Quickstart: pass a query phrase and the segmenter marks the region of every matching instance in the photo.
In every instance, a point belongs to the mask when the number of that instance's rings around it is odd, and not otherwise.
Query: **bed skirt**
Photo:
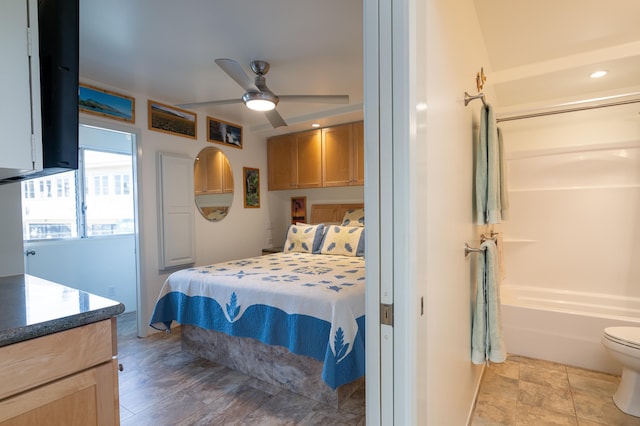
[[[271,384],[278,385],[290,391],[337,408],[365,383],[363,377],[338,387],[334,392],[322,379],[323,363],[310,357],[293,354],[283,347],[266,345],[252,338],[229,336],[223,333],[194,326],[183,324],[181,328],[182,349],[192,354],[246,374]]]

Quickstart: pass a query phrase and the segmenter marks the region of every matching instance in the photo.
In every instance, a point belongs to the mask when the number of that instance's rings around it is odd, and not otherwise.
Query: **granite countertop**
[[[115,301],[29,275],[14,275],[0,278],[0,347],[26,340],[81,326],[113,317],[123,312],[125,308],[123,304]]]

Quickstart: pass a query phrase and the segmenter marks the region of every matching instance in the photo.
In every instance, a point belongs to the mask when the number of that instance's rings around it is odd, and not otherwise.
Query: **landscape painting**
[[[155,101],[149,100],[148,103],[149,125],[149,129],[161,132],[173,134],[194,139],[197,139],[197,114],[175,107],[159,103]]]
[[[242,149],[243,142],[242,139],[242,126],[240,126],[211,117],[207,117],[207,126],[208,132],[207,139],[208,141],[218,143],[229,146]]]
[[[259,169],[253,168],[243,167],[244,183],[244,208],[260,208],[260,192]]]
[[[92,86],[81,84],[79,86],[79,110],[86,113],[133,123],[135,122],[135,100],[134,98]]]

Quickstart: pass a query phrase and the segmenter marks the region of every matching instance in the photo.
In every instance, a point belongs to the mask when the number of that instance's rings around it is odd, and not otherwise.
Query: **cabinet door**
[[[191,158],[165,153],[159,153],[158,167],[159,195],[158,203],[159,227],[159,255],[160,269],[165,269],[195,263],[194,222],[194,185],[193,162]]]
[[[234,193],[234,183],[232,170],[228,160],[225,156],[222,160],[222,174],[223,172],[222,181],[223,185],[222,186],[222,193]]]
[[[18,173],[34,169],[34,160],[40,163],[35,165],[35,169],[42,168],[40,155],[32,154],[32,136],[34,141],[34,148],[41,144],[40,119],[38,41],[37,24],[31,30],[31,41],[29,43],[28,18],[37,23],[37,2],[33,0],[1,0],[0,5],[0,50],[2,57],[0,64],[0,91],[3,100],[0,104],[0,127],[2,131],[0,138],[0,178],[9,177]],[[31,53],[27,47],[31,45]],[[26,15],[29,9],[30,16]]]
[[[208,151],[206,155],[207,183],[207,193],[212,194],[217,194],[222,193],[223,183],[223,166],[225,158],[221,151],[218,150],[214,151]]]
[[[117,379],[116,360],[39,387],[32,390],[4,400],[0,404],[0,426],[37,425],[61,425],[70,426],[115,425],[119,424],[119,405],[117,395]]]
[[[364,155],[365,157],[364,148],[364,122],[360,121],[353,124],[353,130],[354,134],[353,143],[353,152],[354,156],[353,161],[353,185],[364,185],[365,178]]]
[[[323,144],[323,184],[325,187],[336,186],[347,186],[352,184],[353,178],[353,126],[350,124],[329,127],[322,130]]]
[[[295,182],[296,158],[297,154],[296,145],[296,138],[295,134],[289,134],[270,138],[267,143],[268,157],[268,190],[279,190],[295,188]]]
[[[322,187],[322,135],[320,130],[314,130],[296,134],[297,150],[297,188],[309,188]]]

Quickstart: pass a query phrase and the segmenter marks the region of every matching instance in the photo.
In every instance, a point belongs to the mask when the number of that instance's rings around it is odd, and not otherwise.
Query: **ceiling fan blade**
[[[261,92],[256,86],[253,79],[249,78],[245,72],[242,68],[235,60],[222,58],[220,59],[215,59],[215,63],[226,73],[247,92]]]
[[[267,118],[274,128],[280,127],[283,126],[287,126],[286,122],[284,120],[281,116],[277,111],[276,109],[273,109],[269,111],[264,112]]]
[[[240,103],[244,102],[240,99],[228,99],[226,100],[206,101],[200,102],[180,104],[175,105],[182,108],[191,108],[204,106],[223,105],[225,104]]]
[[[277,95],[280,101],[298,102],[319,103],[345,104],[349,103],[349,95]]]

